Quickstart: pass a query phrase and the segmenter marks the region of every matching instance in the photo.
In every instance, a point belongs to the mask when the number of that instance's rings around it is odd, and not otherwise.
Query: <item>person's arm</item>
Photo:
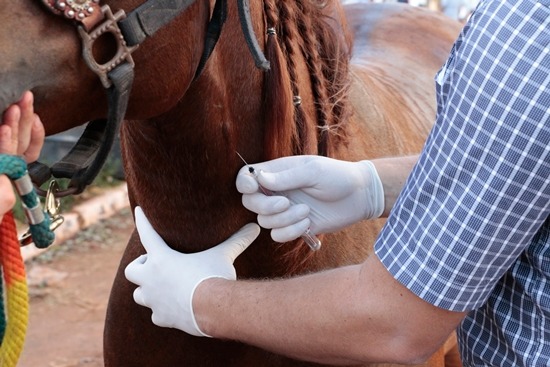
[[[210,279],[199,284],[193,298],[194,314],[198,324],[205,333],[214,337],[239,340],[283,355],[315,362],[347,365],[351,364],[385,362],[394,363],[420,363],[432,355],[445,341],[466,313],[448,311],[427,303],[394,279],[374,254],[362,264],[291,279],[259,282],[251,281],[230,282],[219,279]],[[384,209],[382,216],[388,216],[419,156],[376,159],[372,161],[383,187]],[[277,180],[264,182],[276,190],[278,185],[293,184],[299,187],[308,187],[294,170],[287,175],[293,179],[278,175]],[[353,182],[345,179],[345,172],[351,171],[349,162],[344,162],[346,171],[338,175],[308,174],[320,183],[325,176],[332,183],[337,176],[343,182]],[[277,165],[258,168],[280,172],[286,171]],[[254,209],[269,211],[265,206]],[[281,190],[293,187],[278,186]],[[263,197],[264,203],[272,198]]]
[[[371,161],[375,166],[383,186],[384,198],[384,210],[381,217],[387,217],[394,205],[401,191],[405,184],[407,178],[412,170],[418,159],[418,154],[413,156],[398,157],[375,159]]]
[[[318,362],[344,365],[373,362],[417,363],[429,357],[447,338],[465,314],[447,311],[423,301],[394,279],[374,254],[362,264],[344,267],[310,275],[281,280],[247,281],[234,281],[236,274],[232,264],[236,257],[246,249],[259,233],[259,226],[250,223],[218,246],[198,253],[184,254],[172,250],[155,231],[138,206],[135,212],[137,229],[147,254],[139,257],[126,267],[125,274],[128,280],[137,285],[134,294],[134,302],[152,309],[152,322],[159,326],[176,328],[192,335],[237,340],[294,358]]]
[[[210,279],[203,282],[197,287],[193,301],[194,314],[199,326],[206,334],[219,338],[237,340],[294,358],[329,364],[351,364],[381,362],[400,363],[421,363],[441,346],[466,314],[443,310],[423,301],[394,279],[375,256],[371,256],[364,264],[346,267],[292,279],[271,281],[246,281],[232,282],[220,279]]]
[[[19,102],[10,106],[3,114],[0,126],[0,154],[22,155],[27,162],[33,162],[38,158],[43,145],[45,132],[42,124],[38,116],[34,113],[33,102],[33,96],[31,92],[25,92]],[[0,175],[0,221],[5,213],[9,211],[15,203],[15,198],[11,183],[5,175]]]

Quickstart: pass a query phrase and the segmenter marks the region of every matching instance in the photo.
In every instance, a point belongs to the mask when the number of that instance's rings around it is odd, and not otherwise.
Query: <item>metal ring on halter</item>
[[[297,106],[301,105],[302,101],[301,97],[299,95],[295,95],[293,98],[293,102],[294,106]]]
[[[50,181],[46,196],[45,197],[45,208],[49,215],[53,218],[59,216],[60,208],[60,201],[56,195],[59,190],[58,182],[55,180]]]
[[[61,198],[76,194],[79,188],[75,187],[69,187],[66,189],[57,191],[55,194],[56,199],[57,198]],[[46,197],[47,194],[48,196],[48,191],[45,190],[41,188],[35,186],[35,189],[38,195],[42,197]]]
[[[267,35],[275,36],[276,35],[276,31],[274,27],[270,27],[268,28],[267,29]]]

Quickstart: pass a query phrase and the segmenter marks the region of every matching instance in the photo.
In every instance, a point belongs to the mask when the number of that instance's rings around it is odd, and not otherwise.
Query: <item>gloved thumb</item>
[[[299,189],[302,189],[314,186],[318,177],[316,172],[311,172],[301,167],[294,167],[278,172],[269,172],[262,170],[258,170],[257,179],[259,184],[263,187],[276,192],[282,192]]]
[[[257,238],[260,232],[260,228],[257,224],[253,223],[249,223],[244,226],[230,237],[226,240],[208,251],[218,252],[225,255],[226,258],[230,259],[232,264],[238,256],[247,249],[252,242]]]
[[[148,254],[156,252],[169,248],[165,242],[162,238],[154,229],[148,220],[140,206],[136,206],[134,211],[135,215],[136,226],[141,242],[145,249]]]

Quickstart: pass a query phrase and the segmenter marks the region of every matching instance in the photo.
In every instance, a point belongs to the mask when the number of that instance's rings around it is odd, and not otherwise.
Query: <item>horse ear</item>
[[[294,113],[291,84],[290,76],[285,66],[286,62],[278,41],[274,28],[269,28],[268,33],[265,54],[270,63],[270,70],[266,72],[264,77],[263,102],[265,120],[264,131],[265,160],[291,155],[296,138],[296,127],[294,123]]]

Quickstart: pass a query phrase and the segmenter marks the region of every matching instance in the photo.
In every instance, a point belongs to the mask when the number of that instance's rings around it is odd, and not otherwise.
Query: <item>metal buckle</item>
[[[131,54],[139,45],[128,47],[125,41],[117,22],[122,19],[126,17],[125,11],[120,10],[114,15],[108,5],[103,5],[101,9],[103,15],[106,19],[89,32],[82,26],[77,27],[82,40],[83,46],[83,57],[92,71],[98,75],[104,87],[109,88],[112,84],[107,74],[124,61],[128,62],[133,68],[134,64]],[[116,40],[117,44],[117,50],[113,58],[104,64],[99,64],[95,59],[92,51],[94,43],[99,37],[108,32],[112,33]]]
[[[56,198],[56,194],[59,190],[57,182],[58,181],[52,180],[49,185],[49,187],[45,199],[45,209],[51,220],[50,226],[50,230],[54,231],[64,222],[64,218],[60,215],[59,211],[60,205],[60,200]],[[25,246],[31,244],[33,242],[30,230],[22,235],[19,241],[21,246]]]

